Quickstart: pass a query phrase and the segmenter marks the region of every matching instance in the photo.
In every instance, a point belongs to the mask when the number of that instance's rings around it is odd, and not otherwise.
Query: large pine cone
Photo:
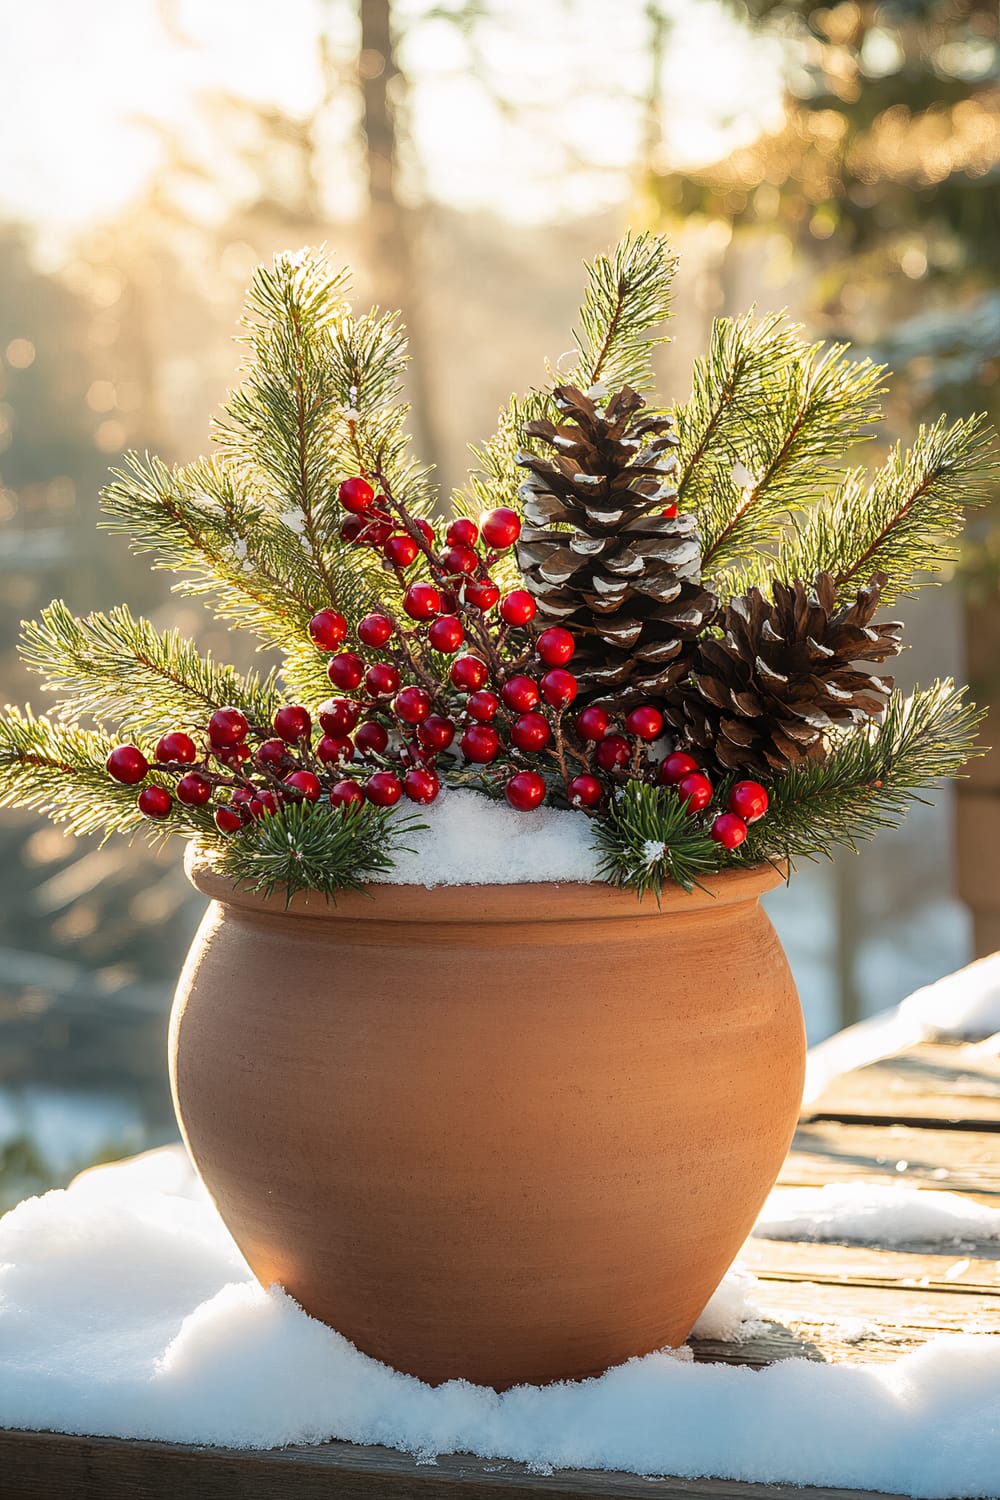
[[[525,436],[548,445],[553,456],[521,451],[517,462],[531,473],[519,490],[526,522],[517,548],[518,563],[542,616],[571,630],[579,643],[573,664],[583,695],[617,709],[662,696],[689,671],[693,641],[717,609],[717,599],[700,584],[701,552],[692,515],[663,516],[676,494],[670,478],[676,467],[676,439],[667,416],[636,417],[645,401],[627,385],[609,400],[604,410],[574,386],[561,386],[552,393],[563,422],[540,420],[525,425]]]
[[[773,604],[756,588],[729,602],[718,619],[722,635],[699,642],[692,670],[666,710],[678,733],[678,744],[691,749],[711,770],[769,776],[786,771],[797,762],[821,758],[830,729],[858,724],[883,711],[894,681],[854,667],[857,662],[881,662],[901,651],[901,623],[871,623],[886,575],[877,573],[852,604],[837,608],[835,586],[830,574],[820,573],[813,583],[773,584]]]

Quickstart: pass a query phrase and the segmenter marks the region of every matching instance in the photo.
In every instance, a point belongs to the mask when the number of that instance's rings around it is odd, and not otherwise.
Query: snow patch
[[[539,1473],[573,1467],[886,1490],[920,1497],[1000,1495],[1000,1341],[988,1336],[944,1336],[891,1364],[830,1365],[794,1359],[765,1369],[692,1363],[689,1350],[663,1351],[612,1369],[598,1379],[498,1393],[457,1381],[433,1389],[368,1358],[337,1334],[305,1315],[280,1289],[257,1286],[179,1148],[170,1148],[82,1175],[70,1188],[27,1201],[0,1221],[0,1425],[250,1448],[339,1439],[390,1445],[428,1461],[451,1451],[523,1461]],[[742,1337],[755,1283],[747,1272],[731,1273],[699,1323],[698,1333],[715,1338]]]
[[[550,882],[587,883],[599,880],[597,851],[592,847],[592,820],[581,812],[543,807],[531,812],[517,812],[507,804],[466,789],[443,789],[434,803],[418,812],[426,828],[401,836],[408,849],[395,853],[393,869],[372,877],[375,882],[404,885],[482,885]],[[413,814],[413,807],[396,812],[397,820]]]
[[[1000,1209],[985,1206],[960,1194],[916,1188],[908,1185],[856,1182],[812,1188],[777,1188],[772,1192],[754,1228],[754,1236],[782,1240],[874,1244],[893,1246],[914,1242],[954,1245],[971,1241],[1000,1240]]]

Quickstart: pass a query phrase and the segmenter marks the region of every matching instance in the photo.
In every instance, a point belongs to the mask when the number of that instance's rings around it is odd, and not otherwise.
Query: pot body
[[[706,892],[665,894],[662,908],[606,886],[372,887],[370,897],[347,893],[334,906],[303,892],[290,905],[240,893],[194,858],[188,873],[212,900],[180,980],[171,1025],[171,1075],[177,1114],[192,1157],[236,1242],[262,1284],[280,1283],[309,1312],[388,1365],[435,1383],[457,1377],[497,1387],[593,1375],[632,1356],[682,1343],[749,1232],[788,1150],[801,1100],[805,1046],[801,1012],[784,953],[757,897],[780,878],[768,868],[713,877]]]

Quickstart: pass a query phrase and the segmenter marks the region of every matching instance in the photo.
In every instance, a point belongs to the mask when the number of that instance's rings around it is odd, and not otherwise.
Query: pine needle
[[[664,884],[675,882],[688,892],[698,884],[698,877],[720,869],[720,846],[713,841],[698,818],[690,816],[674,790],[634,781],[627,783],[612,803],[607,818],[592,821],[593,843],[600,856],[599,873],[603,879],[616,886],[635,889],[641,899],[650,890],[659,902]]]

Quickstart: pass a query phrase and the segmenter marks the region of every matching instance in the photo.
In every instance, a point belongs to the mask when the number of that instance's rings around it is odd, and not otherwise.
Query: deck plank
[[[806,1118],[879,1122],[918,1123],[940,1122],[954,1127],[1000,1130],[1000,1048],[995,1054],[981,1047],[950,1043],[923,1043],[834,1079],[820,1097],[809,1105]]]

